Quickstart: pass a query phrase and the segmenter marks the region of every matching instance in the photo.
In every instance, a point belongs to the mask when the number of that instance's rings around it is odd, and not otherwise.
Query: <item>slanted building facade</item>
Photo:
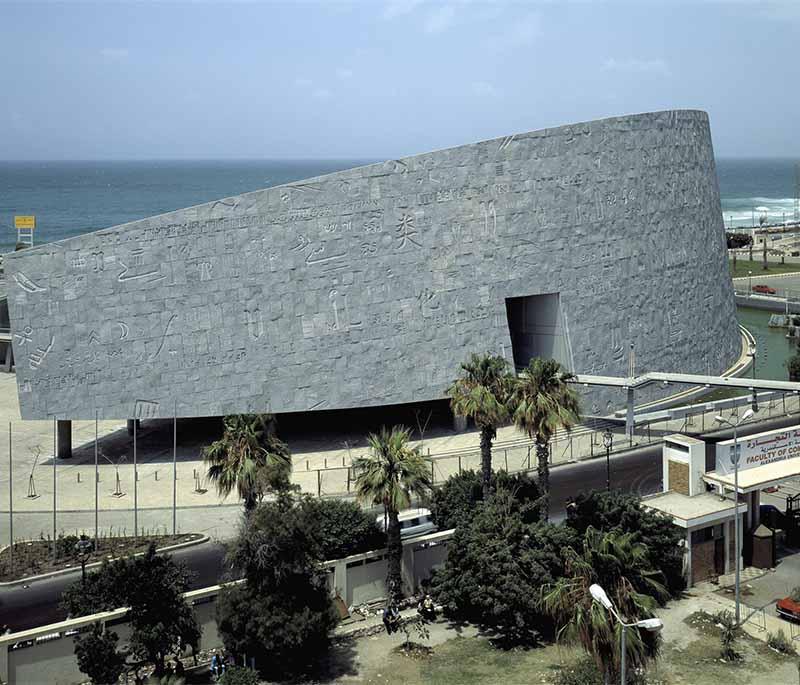
[[[552,356],[576,373],[625,375],[633,345],[638,369],[721,374],[740,352],[712,146],[707,114],[697,111],[668,111],[613,118],[525,133],[348,170],[233,197],[24,250],[7,257],[6,268],[21,412],[24,419],[150,418],[217,415],[252,411],[293,412],[398,404],[441,398],[469,352],[492,352],[520,368],[533,356]],[[616,390],[587,390],[584,413],[602,415],[625,401]]]

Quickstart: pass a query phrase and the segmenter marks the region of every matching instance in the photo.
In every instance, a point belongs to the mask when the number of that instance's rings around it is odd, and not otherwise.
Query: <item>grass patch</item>
[[[580,654],[577,650],[553,645],[538,648],[505,650],[494,647],[488,639],[459,637],[434,647],[433,653],[421,658],[400,653],[399,648],[392,650],[379,670],[359,674],[359,683],[411,684],[434,683],[438,685],[480,685],[488,683],[507,685],[519,683],[552,683],[559,664],[576,660]]]
[[[493,646],[490,640],[484,637],[458,637],[433,647],[433,653],[406,655],[398,647],[388,649],[380,665],[351,674],[355,682],[373,685],[383,685],[435,683],[439,685],[477,685],[482,684],[513,685],[520,683],[551,685],[556,682],[560,669],[566,665],[578,665],[586,657],[579,648],[553,644],[536,648],[504,650]],[[776,652],[761,641],[741,633],[736,642],[736,649],[742,656],[741,661],[727,662],[721,660],[720,629],[713,617],[704,612],[696,612],[685,618],[686,630],[693,636],[687,645],[663,644],[660,658],[650,666],[643,681],[649,685],[749,685],[763,682],[772,685],[794,685],[797,681],[797,658]],[[767,673],[770,680],[763,680]]]
[[[753,683],[770,682],[776,684],[797,682],[787,680],[780,675],[788,670],[796,674],[795,659],[775,652],[763,642],[751,637],[742,631],[737,639],[736,649],[742,656],[741,661],[727,662],[721,659],[720,628],[711,615],[701,611],[689,615],[684,621],[697,635],[685,648],[675,648],[666,643],[659,661],[659,668],[667,683],[683,683],[695,685],[749,685]],[[763,680],[764,674],[771,674],[771,681]]]
[[[752,275],[755,280],[760,275],[780,274],[787,273],[800,273],[800,264],[782,264],[768,261],[768,269],[763,270],[763,260],[745,260],[737,258],[736,264],[736,268],[733,267],[733,260],[729,260],[729,270],[732,278],[747,277],[749,271],[752,271]]]

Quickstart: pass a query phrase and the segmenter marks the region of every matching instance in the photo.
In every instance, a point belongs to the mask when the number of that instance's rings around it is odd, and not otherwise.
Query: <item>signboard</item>
[[[745,470],[793,458],[800,457],[800,426],[793,428],[774,430],[738,439],[737,450],[739,457],[739,471]],[[718,475],[733,475],[735,464],[733,439],[717,443],[716,448],[716,471]]]
[[[19,230],[22,229],[28,229],[32,230],[35,229],[35,216],[31,215],[22,215],[14,217],[14,221],[15,229]]]

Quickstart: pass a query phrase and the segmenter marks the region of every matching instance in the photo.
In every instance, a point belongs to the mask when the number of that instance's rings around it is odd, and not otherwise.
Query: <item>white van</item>
[[[399,519],[401,530],[401,539],[432,533],[437,531],[437,526],[434,524],[430,510],[425,508],[416,508],[403,510],[399,514]],[[385,533],[385,520],[384,515],[380,515],[375,518],[378,525]]]

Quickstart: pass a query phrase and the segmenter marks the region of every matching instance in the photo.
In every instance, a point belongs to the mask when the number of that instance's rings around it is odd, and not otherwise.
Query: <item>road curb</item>
[[[0,582],[0,589],[8,589],[40,580],[49,579],[76,572],[80,570],[82,566],[78,565],[38,575],[30,576],[10,581]],[[156,552],[169,552],[202,544],[210,541],[210,537],[204,534],[201,538],[163,547],[157,548]],[[99,561],[90,563],[85,566],[87,570],[99,567],[105,562]],[[133,555],[135,557],[142,556],[147,552],[139,552]],[[0,552],[8,548],[8,545],[1,547]],[[114,557],[107,560],[113,561],[121,557]]]

